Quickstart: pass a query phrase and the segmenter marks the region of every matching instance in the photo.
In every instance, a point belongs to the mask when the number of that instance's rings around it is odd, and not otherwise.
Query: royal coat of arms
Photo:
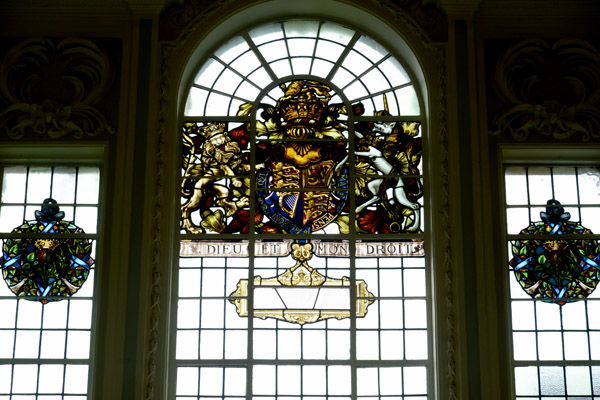
[[[248,233],[251,225],[256,233],[277,233],[308,234],[324,229],[328,233],[350,233],[350,215],[355,214],[355,230],[359,233],[396,233],[420,231],[420,199],[423,195],[420,171],[421,146],[419,122],[391,122],[385,95],[382,111],[376,111],[372,121],[359,121],[350,126],[347,115],[359,116],[365,111],[361,102],[348,107],[342,103],[331,103],[332,89],[323,83],[309,80],[297,80],[279,85],[283,95],[271,103],[241,104],[237,116],[247,119],[256,112],[257,117],[254,123],[210,122],[185,122],[183,136],[182,231],[188,233]],[[251,196],[255,198],[254,215],[250,215]],[[350,157],[349,145],[354,142],[354,157]],[[350,210],[351,196],[354,200],[354,210]]]

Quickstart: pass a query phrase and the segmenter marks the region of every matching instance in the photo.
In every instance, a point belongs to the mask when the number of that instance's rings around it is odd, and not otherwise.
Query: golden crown
[[[279,99],[277,106],[286,121],[303,118],[319,121],[324,115],[329,101],[331,97],[329,93],[330,88],[318,82],[310,81],[294,81],[288,85],[282,84],[280,88],[284,91],[285,95]]]

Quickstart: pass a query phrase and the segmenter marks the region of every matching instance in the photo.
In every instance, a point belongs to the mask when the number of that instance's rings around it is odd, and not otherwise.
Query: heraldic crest
[[[377,111],[370,121],[364,118],[351,123],[348,116],[359,117],[365,112],[360,102],[348,107],[341,102],[329,103],[336,97],[331,88],[320,82],[309,80],[293,80],[273,89],[258,106],[248,103],[241,104],[237,114],[241,122],[204,121],[185,122],[183,127],[182,202],[181,228],[183,233],[247,233],[251,229],[258,233],[310,234],[322,230],[328,233],[349,233],[351,213],[355,215],[355,230],[360,233],[388,233],[419,232],[421,224],[419,200],[422,196],[421,159],[421,143],[419,123],[391,121],[385,95],[381,111]],[[247,122],[255,112],[256,122]],[[273,93],[280,90],[284,93],[277,98]]]

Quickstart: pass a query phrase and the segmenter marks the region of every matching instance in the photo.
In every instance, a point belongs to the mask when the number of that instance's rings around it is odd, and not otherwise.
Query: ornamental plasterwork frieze
[[[506,50],[497,63],[492,78],[494,88],[488,87],[496,93],[488,93],[488,111],[494,95],[502,105],[491,112],[490,133],[494,135],[510,135],[515,141],[525,141],[531,137],[548,138],[560,140],[568,139],[586,142],[600,140],[600,54],[597,48],[582,40],[568,39],[553,41],[532,39],[519,42]]]
[[[80,138],[114,133],[114,129],[107,121],[106,117],[97,107],[109,91],[112,80],[109,58],[106,52],[90,40],[79,38],[68,38],[60,40],[53,40],[46,38],[29,38],[16,43],[2,53],[0,68],[0,132],[12,139],[20,139],[31,134],[37,138]]]

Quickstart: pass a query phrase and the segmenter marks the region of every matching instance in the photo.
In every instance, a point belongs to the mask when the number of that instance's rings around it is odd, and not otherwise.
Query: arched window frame
[[[254,6],[222,18],[204,18],[202,27],[196,26],[183,35],[176,44],[167,44],[163,52],[163,87],[167,89],[161,97],[161,123],[159,135],[159,159],[178,160],[177,139],[167,138],[181,128],[174,115],[180,115],[184,104],[183,90],[191,79],[192,69],[203,59],[201,54],[209,54],[225,38],[240,31],[240,27],[256,26],[263,22],[289,17],[325,19],[356,27],[370,33],[388,47],[407,69],[418,72],[413,79],[417,84],[422,102],[424,132],[435,132],[429,144],[427,167],[431,176],[435,176],[436,182],[429,187],[426,195],[430,205],[426,219],[431,251],[427,255],[429,266],[440,260],[435,269],[430,270],[429,292],[432,299],[437,299],[438,305],[430,304],[438,312],[432,313],[431,327],[436,326],[436,333],[430,351],[430,357],[436,360],[437,370],[431,380],[432,392],[443,398],[456,392],[453,295],[452,264],[453,254],[450,246],[449,179],[447,167],[449,149],[446,134],[446,109],[444,92],[445,72],[445,52],[443,47],[433,45],[402,12],[373,14],[351,6],[335,3],[336,8],[327,9],[321,2],[311,0],[300,5],[291,2]],[[178,206],[169,200],[174,209],[161,209],[162,195],[158,195],[154,207],[161,212],[161,223],[155,226],[156,242],[160,244],[164,237],[172,237],[170,232],[179,228],[174,226],[174,221],[178,221]],[[175,249],[162,251],[155,245],[154,271],[170,277],[171,272],[164,270],[160,265],[161,259],[172,265],[175,255]],[[177,187],[178,176],[172,172],[177,166],[165,173],[160,160],[157,171],[165,176],[158,178],[162,194]],[[156,351],[152,349],[146,357],[152,371],[148,376],[149,388],[163,388],[163,383],[157,383],[155,377],[165,372],[162,366],[156,366]],[[151,348],[156,344],[155,340],[165,326],[165,322],[157,323],[154,317],[161,317],[158,308],[163,299],[152,304],[151,317],[152,323],[149,329]],[[159,294],[164,286],[155,280],[152,293]],[[436,229],[432,228],[432,213],[438,213]],[[436,66],[427,70],[419,68],[420,64]],[[166,235],[160,233],[161,227],[165,228]]]

